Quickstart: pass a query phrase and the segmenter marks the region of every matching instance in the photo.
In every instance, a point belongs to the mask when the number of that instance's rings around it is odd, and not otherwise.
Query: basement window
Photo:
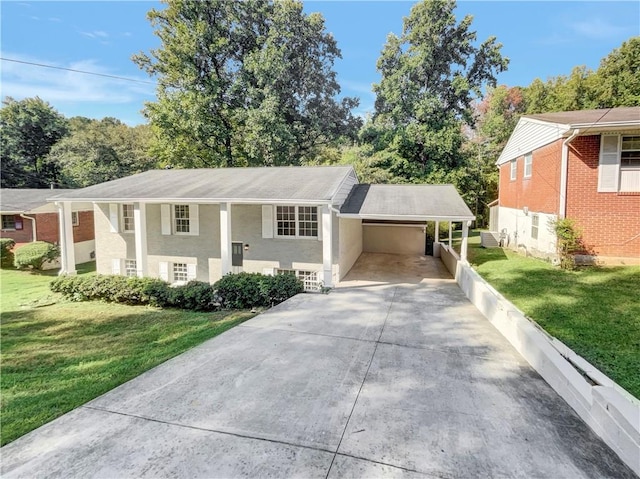
[[[318,272],[316,271],[299,270],[281,269],[277,269],[275,274],[288,274],[295,275],[303,284],[305,291],[317,291],[319,287],[318,276]]]

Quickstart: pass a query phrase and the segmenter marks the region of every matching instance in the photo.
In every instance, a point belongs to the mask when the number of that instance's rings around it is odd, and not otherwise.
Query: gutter
[[[580,133],[580,129],[574,129],[570,136],[563,142],[562,147],[561,170],[560,186],[559,209],[559,218],[564,219],[566,216],[567,190],[568,176],[568,155],[569,145]]]
[[[20,212],[19,216],[25,219],[28,219],[32,221],[32,242],[38,241],[37,240],[36,218],[28,216]]]

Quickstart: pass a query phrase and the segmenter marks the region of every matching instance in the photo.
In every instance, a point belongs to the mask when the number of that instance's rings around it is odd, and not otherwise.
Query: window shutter
[[[264,275],[273,276],[275,272],[275,269],[273,268],[263,268],[262,273]]]
[[[196,279],[196,269],[197,265],[195,264],[187,264],[187,281],[191,281]]]
[[[318,241],[322,241],[323,237],[322,225],[323,223],[322,211],[323,207],[317,207],[317,214],[318,226],[317,230],[318,232],[318,238],[317,236]]]
[[[110,228],[110,232],[115,233],[119,232],[119,204],[110,203],[109,206],[109,214]]]
[[[16,215],[14,219],[14,226],[15,230],[23,230],[23,220],[21,216]]]
[[[199,235],[199,204],[189,204],[189,229],[191,235]]]
[[[159,275],[160,279],[161,279],[168,282],[169,280],[169,263],[167,262],[159,262]]]
[[[619,149],[619,135],[601,135],[601,147],[598,172],[598,192],[618,192],[620,156]]]
[[[112,262],[112,274],[115,275],[121,275],[121,263],[122,263],[121,259],[113,259]]]
[[[273,205],[262,205],[262,238],[273,238],[274,236]]]
[[[172,228],[171,227],[171,212],[169,204],[161,204],[161,231],[162,235],[171,235]]]

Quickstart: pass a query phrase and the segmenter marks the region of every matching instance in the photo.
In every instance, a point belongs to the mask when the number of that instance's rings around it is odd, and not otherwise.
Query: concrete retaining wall
[[[452,274],[467,297],[510,342],[516,349],[545,380],[620,457],[635,473],[640,475],[640,402],[565,345],[542,330],[484,280],[465,262],[459,261],[456,253],[444,245],[441,249],[442,261]],[[587,381],[576,367],[583,371],[595,385]]]

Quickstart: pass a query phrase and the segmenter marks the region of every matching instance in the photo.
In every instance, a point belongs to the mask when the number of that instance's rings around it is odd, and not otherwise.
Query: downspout
[[[569,137],[563,142],[562,149],[561,170],[560,187],[559,210],[559,218],[563,220],[566,216],[566,201],[568,178],[568,157],[569,145],[581,131],[579,129],[575,129]]]
[[[37,237],[36,220],[34,217],[31,217],[21,213],[19,216],[25,219],[28,219],[32,221],[32,242],[33,242],[37,241]]]

